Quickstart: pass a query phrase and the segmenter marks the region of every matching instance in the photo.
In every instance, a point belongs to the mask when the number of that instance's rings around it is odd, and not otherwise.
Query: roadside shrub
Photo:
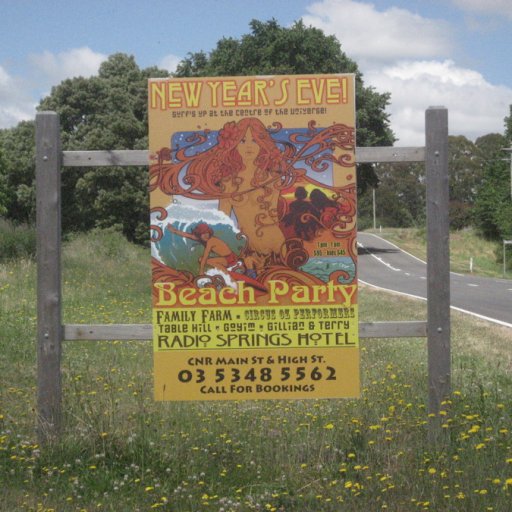
[[[504,269],[508,272],[512,271],[512,248],[509,244],[504,247],[506,252],[504,256],[503,245],[503,243],[497,243],[494,252],[495,258],[497,263],[503,266],[504,261],[504,257],[505,257],[506,268]]]
[[[0,218],[0,262],[22,258],[34,258],[36,251],[36,231],[34,226],[23,224],[18,225]]]
[[[69,233],[64,236],[67,243],[67,251],[68,257],[73,258],[86,257],[91,261],[114,260],[117,262],[124,261],[133,256],[133,248],[131,243],[127,243],[127,239],[122,233],[122,225],[117,224],[108,228],[95,228],[85,233],[80,232],[76,233]]]

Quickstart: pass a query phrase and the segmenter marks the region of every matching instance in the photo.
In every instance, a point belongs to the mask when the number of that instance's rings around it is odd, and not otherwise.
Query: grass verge
[[[425,339],[362,340],[361,344],[362,396],[357,400],[338,400],[159,403],[152,400],[152,347],[148,342],[65,342],[62,367],[65,425],[61,442],[47,447],[38,446],[34,435],[35,379],[35,268],[29,260],[19,260],[0,265],[0,477],[3,493],[0,511],[95,511],[100,510],[237,511],[480,510],[509,511],[512,492],[512,387],[511,330],[453,312],[452,316],[452,394],[446,401],[446,413],[441,418],[444,435],[441,444],[432,445],[427,442],[427,356]],[[150,323],[149,255],[146,250],[131,245],[110,233],[76,237],[64,249],[64,323]],[[361,321],[425,319],[425,303],[362,288],[360,294]]]

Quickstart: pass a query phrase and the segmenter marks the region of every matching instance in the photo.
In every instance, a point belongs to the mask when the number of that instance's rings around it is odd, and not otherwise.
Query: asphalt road
[[[358,268],[359,281],[372,286],[401,293],[419,298],[426,299],[427,286],[426,275],[426,263],[415,257],[401,250],[395,245],[376,235],[362,232],[358,234],[359,253]],[[450,301],[453,308],[512,328],[512,280],[479,277],[470,275],[464,275],[451,272],[450,277]]]

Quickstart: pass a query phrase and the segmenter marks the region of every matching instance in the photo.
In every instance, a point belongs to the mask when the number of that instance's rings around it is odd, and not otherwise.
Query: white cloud
[[[360,2],[353,0],[323,0],[312,4],[307,8],[308,14],[302,17],[305,23],[320,28],[329,34],[334,34],[342,44],[342,48],[349,57],[357,61],[362,68],[380,62],[391,62],[398,59],[431,58],[445,55],[452,47],[450,32],[445,21],[424,18],[407,10],[394,7],[379,12],[372,3]]]
[[[512,4],[511,0],[452,0],[453,3],[462,10],[470,12],[476,12],[485,15],[502,15],[512,19]]]
[[[449,125],[449,133],[453,135],[462,134],[473,140],[480,135],[496,132],[503,133],[503,120],[508,111],[508,106],[512,101],[512,89],[502,86],[495,86],[486,81],[482,75],[475,71],[457,67],[451,60],[433,61],[400,62],[395,65],[367,72],[366,82],[382,91],[392,91],[392,97],[390,110],[392,127],[399,139],[397,145],[405,146],[412,145],[425,145],[424,128],[425,111],[428,107],[442,105],[448,109]]]
[[[37,102],[34,98],[40,98],[46,94],[52,86],[57,85],[64,79],[79,76],[88,77],[97,73],[100,65],[109,56],[94,51],[87,47],[82,47],[55,54],[48,51],[30,55],[28,59],[31,69],[29,80],[11,76],[5,69],[0,66],[0,128],[8,128],[14,126],[21,120],[34,119]]]
[[[39,79],[50,86],[57,85],[64,79],[76,77],[80,76],[85,77],[89,77],[97,73],[101,63],[106,60],[108,56],[94,51],[87,47],[82,47],[55,54],[48,51],[38,54],[30,54],[29,61],[38,75]]]
[[[7,128],[15,125],[20,121],[34,118],[35,112],[35,105],[28,93],[26,85],[21,79],[13,77],[0,65],[0,128]]]
[[[492,132],[503,132],[503,120],[512,101],[512,88],[492,85],[478,72],[457,66],[450,58],[453,46],[451,33],[455,32],[446,21],[425,18],[406,10],[394,7],[380,11],[371,2],[351,0],[321,0],[311,5],[303,19],[306,24],[315,26],[337,37],[348,56],[356,61],[364,76],[366,85],[374,86],[378,92],[391,92],[391,103],[389,108],[391,127],[399,139],[396,145],[425,145],[424,125],[425,111],[428,107],[441,105],[448,108],[450,135],[464,135],[473,140],[477,137]],[[453,0],[468,8],[477,9],[485,5],[504,14],[512,10],[512,0]]]
[[[181,62],[182,58],[172,54],[169,54],[162,58],[158,66],[159,67],[168,71],[171,73],[175,72],[178,64]]]

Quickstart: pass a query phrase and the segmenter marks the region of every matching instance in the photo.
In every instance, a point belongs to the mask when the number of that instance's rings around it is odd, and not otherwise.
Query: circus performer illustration
[[[340,216],[348,212],[350,208],[348,205],[344,205],[330,198],[320,189],[316,189],[311,192],[310,199],[313,206],[319,213],[321,224],[326,227],[331,227]]]
[[[290,203],[288,213],[283,218],[283,224],[285,232],[288,236],[302,239],[308,241],[314,238],[319,226],[320,213],[308,198],[308,193],[304,187],[300,186],[295,189],[295,200]]]

